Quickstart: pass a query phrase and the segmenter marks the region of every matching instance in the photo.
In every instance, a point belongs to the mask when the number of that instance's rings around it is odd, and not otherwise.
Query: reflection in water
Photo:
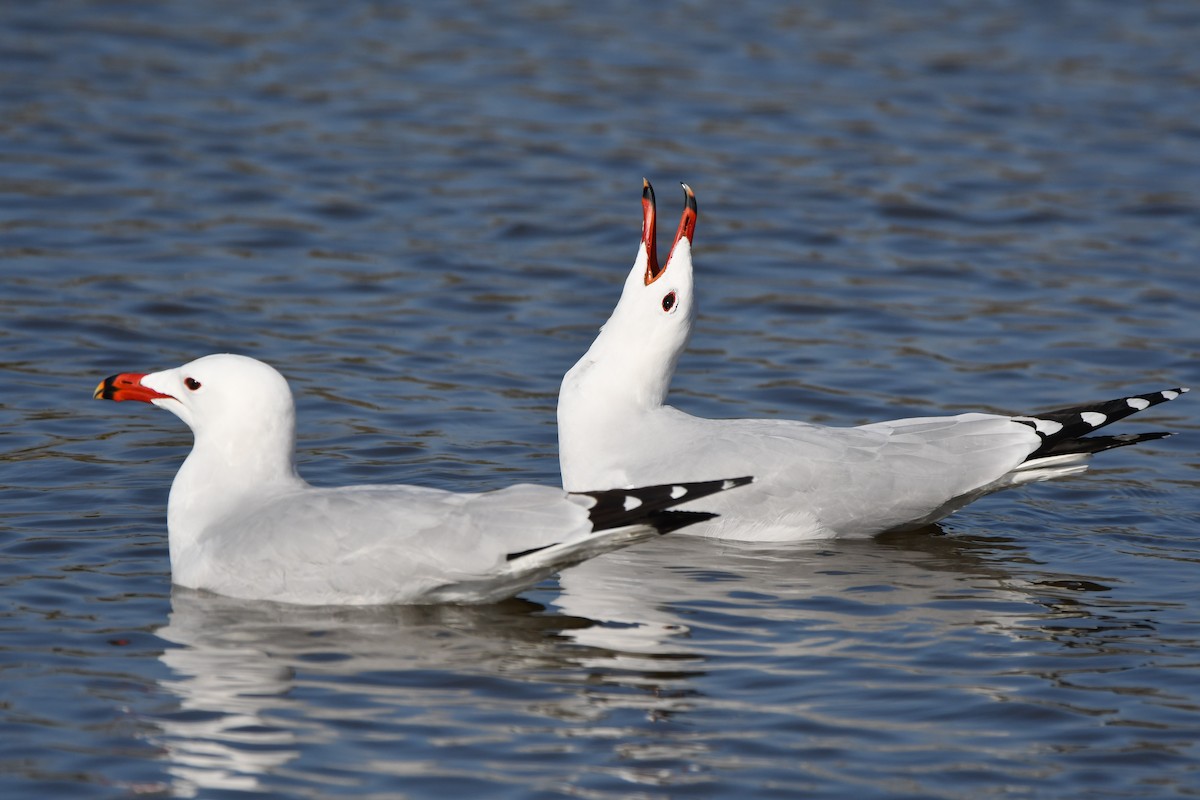
[[[561,593],[552,604],[565,613],[597,622],[563,634],[637,669],[640,656],[700,657],[741,631],[771,643],[772,653],[806,657],[839,651],[847,642],[901,640],[906,630],[932,639],[960,629],[983,630],[1017,639],[1062,640],[1064,629],[1078,636],[1090,628],[1107,629],[1105,622],[1140,627],[1144,619],[1124,620],[1122,602],[1096,596],[1112,589],[1101,579],[1086,576],[1042,574],[1020,545],[1002,536],[971,537],[944,534],[937,525],[917,531],[889,534],[867,541],[841,540],[790,544],[722,542],[692,537],[668,537],[576,566],[560,575]]]
[[[619,656],[605,656],[630,671],[648,669],[655,659],[684,652],[705,665],[688,703],[675,709],[711,715],[714,704],[756,723],[733,746],[754,753],[777,750],[782,737],[792,750],[819,754],[820,763],[872,749],[873,767],[856,767],[856,777],[888,795],[901,774],[917,776],[921,759],[949,760],[984,774],[1000,763],[1008,775],[1028,771],[1055,742],[1076,741],[1063,757],[1063,776],[1087,774],[1095,760],[1134,751],[1149,754],[1165,745],[1144,738],[1152,720],[1171,720],[1185,697],[1178,672],[1151,666],[1124,685],[1110,674],[1137,654],[1145,665],[1159,664],[1171,647],[1150,621],[1162,611],[1114,598],[1102,579],[1042,573],[1022,547],[1003,537],[949,537],[933,529],[860,542],[846,541],[770,546],[676,537],[602,557],[563,573],[556,606],[566,613],[595,619],[599,624],[567,632],[576,641]],[[1180,735],[1161,723],[1162,738],[1174,748]],[[1027,726],[1021,737],[1005,733],[1014,723]]]
[[[974,764],[982,747],[999,762],[1025,763],[1038,737],[996,740],[992,714],[1047,716],[1040,724],[1076,732],[1096,719],[1144,716],[1148,705],[1167,701],[1142,694],[1107,709],[1083,686],[1108,665],[1107,648],[1129,653],[1129,638],[1152,636],[1141,615],[1134,619],[1090,577],[1042,575],[1020,547],[1000,537],[946,536],[934,529],[862,542],[799,543],[782,547],[673,536],[597,559],[562,573],[554,611],[524,599],[483,607],[309,608],[242,601],[176,588],[170,622],[158,635],[176,645],[161,656],[174,675],[162,685],[179,698],[179,711],[157,719],[178,793],[191,795],[202,789],[264,790],[286,780],[329,781],[331,758],[315,768],[303,756],[315,746],[340,742],[336,763],[377,780],[437,780],[459,791],[525,781],[531,760],[544,780],[581,787],[601,778],[644,787],[721,782],[783,746],[844,756],[864,746],[884,728],[899,743],[894,751],[875,741],[879,788],[913,755],[911,742]],[[930,690],[946,699],[935,717],[910,715]],[[957,639],[960,656],[921,659],[921,649]],[[986,656],[1000,634],[1009,656],[999,661]],[[580,771],[567,755],[586,752],[594,764]],[[1100,727],[1104,737],[1121,739],[1120,728]],[[1079,695],[1067,703],[1043,698],[1064,693]]]
[[[567,683],[572,691],[560,692],[540,712],[555,718],[580,720],[593,718],[587,673],[572,674],[581,649],[563,644],[562,634],[593,625],[585,619],[544,612],[544,606],[518,599],[491,606],[315,608],[245,601],[174,587],[170,621],[157,635],[175,645],[160,657],[175,675],[161,684],[180,699],[180,711],[159,719],[178,792],[193,794],[198,788],[259,789],[261,777],[298,758],[306,743],[332,737],[329,727],[360,726],[401,736],[396,717],[422,719],[423,729],[431,733],[449,721],[436,719],[438,705],[460,703],[464,695],[480,692],[484,706],[507,702],[503,694],[522,695],[501,681]],[[430,753],[413,752],[414,771]],[[605,655],[589,650],[588,660],[604,661]],[[656,669],[660,681],[670,679],[670,670]]]
[[[945,594],[966,590],[985,578],[992,593],[1014,583],[1014,578],[984,556],[995,546],[942,535],[933,525],[921,531],[862,541],[775,543],[718,542],[697,537],[667,537],[620,554],[610,554],[568,570],[560,576],[561,595],[553,603],[564,612],[604,623],[569,632],[576,641],[617,651],[650,654],[675,651],[700,651],[710,645],[691,642],[694,612],[681,613],[680,608],[706,609],[708,622],[719,625],[722,614],[735,626],[799,621],[810,628],[823,618],[845,626],[845,615],[858,616],[864,628],[876,624],[893,626],[906,614],[916,614]],[[807,639],[796,639],[797,652],[812,654],[816,643]],[[1022,600],[1023,596],[1014,591],[1009,599]]]

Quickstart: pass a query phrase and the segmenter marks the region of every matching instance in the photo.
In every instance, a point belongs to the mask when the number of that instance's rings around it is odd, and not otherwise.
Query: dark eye
[[[671,291],[662,298],[662,307],[664,312],[670,312],[675,305],[676,301],[676,293]]]
[[[192,391],[195,391],[201,388],[201,383],[197,380],[191,377],[187,377],[184,381],[185,387]]]

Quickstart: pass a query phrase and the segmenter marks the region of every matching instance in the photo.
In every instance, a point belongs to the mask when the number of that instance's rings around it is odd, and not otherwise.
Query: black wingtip
[[[1189,391],[1186,386],[1168,389],[1020,417],[1012,418],[1033,428],[1042,439],[1041,446],[1029,455],[1027,460],[1070,453],[1091,453],[1163,437],[1170,434],[1158,433],[1094,437],[1088,435],[1101,428],[1157,405],[1176,399]]]
[[[667,510],[654,513],[647,518],[646,522],[654,528],[657,533],[661,535],[673,532],[685,527],[701,522],[716,518],[718,515],[714,513],[689,511]]]
[[[1105,436],[1096,436],[1086,437],[1064,441],[1042,448],[1038,454],[1037,458],[1071,454],[1093,454],[1112,449],[1165,438],[1176,435],[1172,432],[1160,432],[1133,433]]]
[[[672,483],[626,489],[618,489],[576,493],[592,498],[596,502],[589,508],[589,516],[593,524],[593,530],[604,530],[644,522],[654,513],[717,493],[745,485],[754,481],[750,475],[734,478],[705,481]]]
[[[652,204],[654,201],[654,191],[650,182],[644,176],[643,181],[643,200],[649,200]]]

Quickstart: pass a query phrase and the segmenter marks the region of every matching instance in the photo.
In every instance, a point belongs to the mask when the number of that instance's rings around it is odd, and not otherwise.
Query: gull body
[[[564,489],[626,487],[653,480],[696,480],[721,474],[754,473],[755,483],[743,491],[691,503],[686,507],[719,513],[718,517],[687,529],[691,534],[743,540],[776,541],[868,535],[932,523],[980,497],[1005,488],[1082,472],[1095,452],[1168,435],[1164,433],[1088,436],[1096,429],[1188,391],[1178,388],[1032,415],[1009,416],[981,413],[900,419],[853,427],[831,427],[784,419],[709,419],[692,416],[665,403],[675,367],[686,347],[696,314],[691,246],[698,212],[693,192],[685,185],[685,209],[667,261],[660,267],[656,253],[656,212],[652,188],[644,181],[642,241],[616,307],[587,352],[562,379],[558,405],[560,460]]]
[[[739,485],[749,479],[649,487],[626,492],[568,493],[552,486],[518,485],[486,493],[462,493],[405,485],[366,485],[335,488],[312,487],[297,472],[294,459],[295,421],[293,398],[286,380],[271,366],[243,355],[209,355],[180,367],[150,374],[124,373],[105,379],[94,392],[99,399],[144,401],[173,412],[193,429],[194,445],[172,483],[167,514],[172,580],[177,584],[239,598],[314,605],[493,602],[515,594],[563,568],[599,554],[704,519],[709,515],[664,510],[688,499]]]

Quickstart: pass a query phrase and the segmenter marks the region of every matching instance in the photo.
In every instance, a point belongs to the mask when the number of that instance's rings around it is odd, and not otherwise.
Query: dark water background
[[[92,386],[110,372],[162,369],[210,352],[239,351],[277,364],[298,391],[301,472],[316,483],[401,482],[466,489],[558,480],[554,419],[557,384],[610,311],[638,244],[640,178],[655,180],[666,228],[673,229],[682,179],[698,192],[699,330],[675,380],[675,404],[706,416],[785,415],[838,424],[961,410],[1029,411],[1195,382],[1200,302],[1200,7],[1192,3],[616,3],[48,2],[0,5],[0,730],[0,795],[6,798],[171,796],[426,797],[1134,798],[1200,796],[1200,522],[1197,395],[1160,408],[1124,430],[1168,428],[1184,435],[1106,454],[1086,477],[987,498],[935,532],[769,549],[676,539],[602,558],[499,607],[320,611],[225,601],[170,589],[164,517],[168,485],[190,442],[181,422],[151,408],[91,402]]]

